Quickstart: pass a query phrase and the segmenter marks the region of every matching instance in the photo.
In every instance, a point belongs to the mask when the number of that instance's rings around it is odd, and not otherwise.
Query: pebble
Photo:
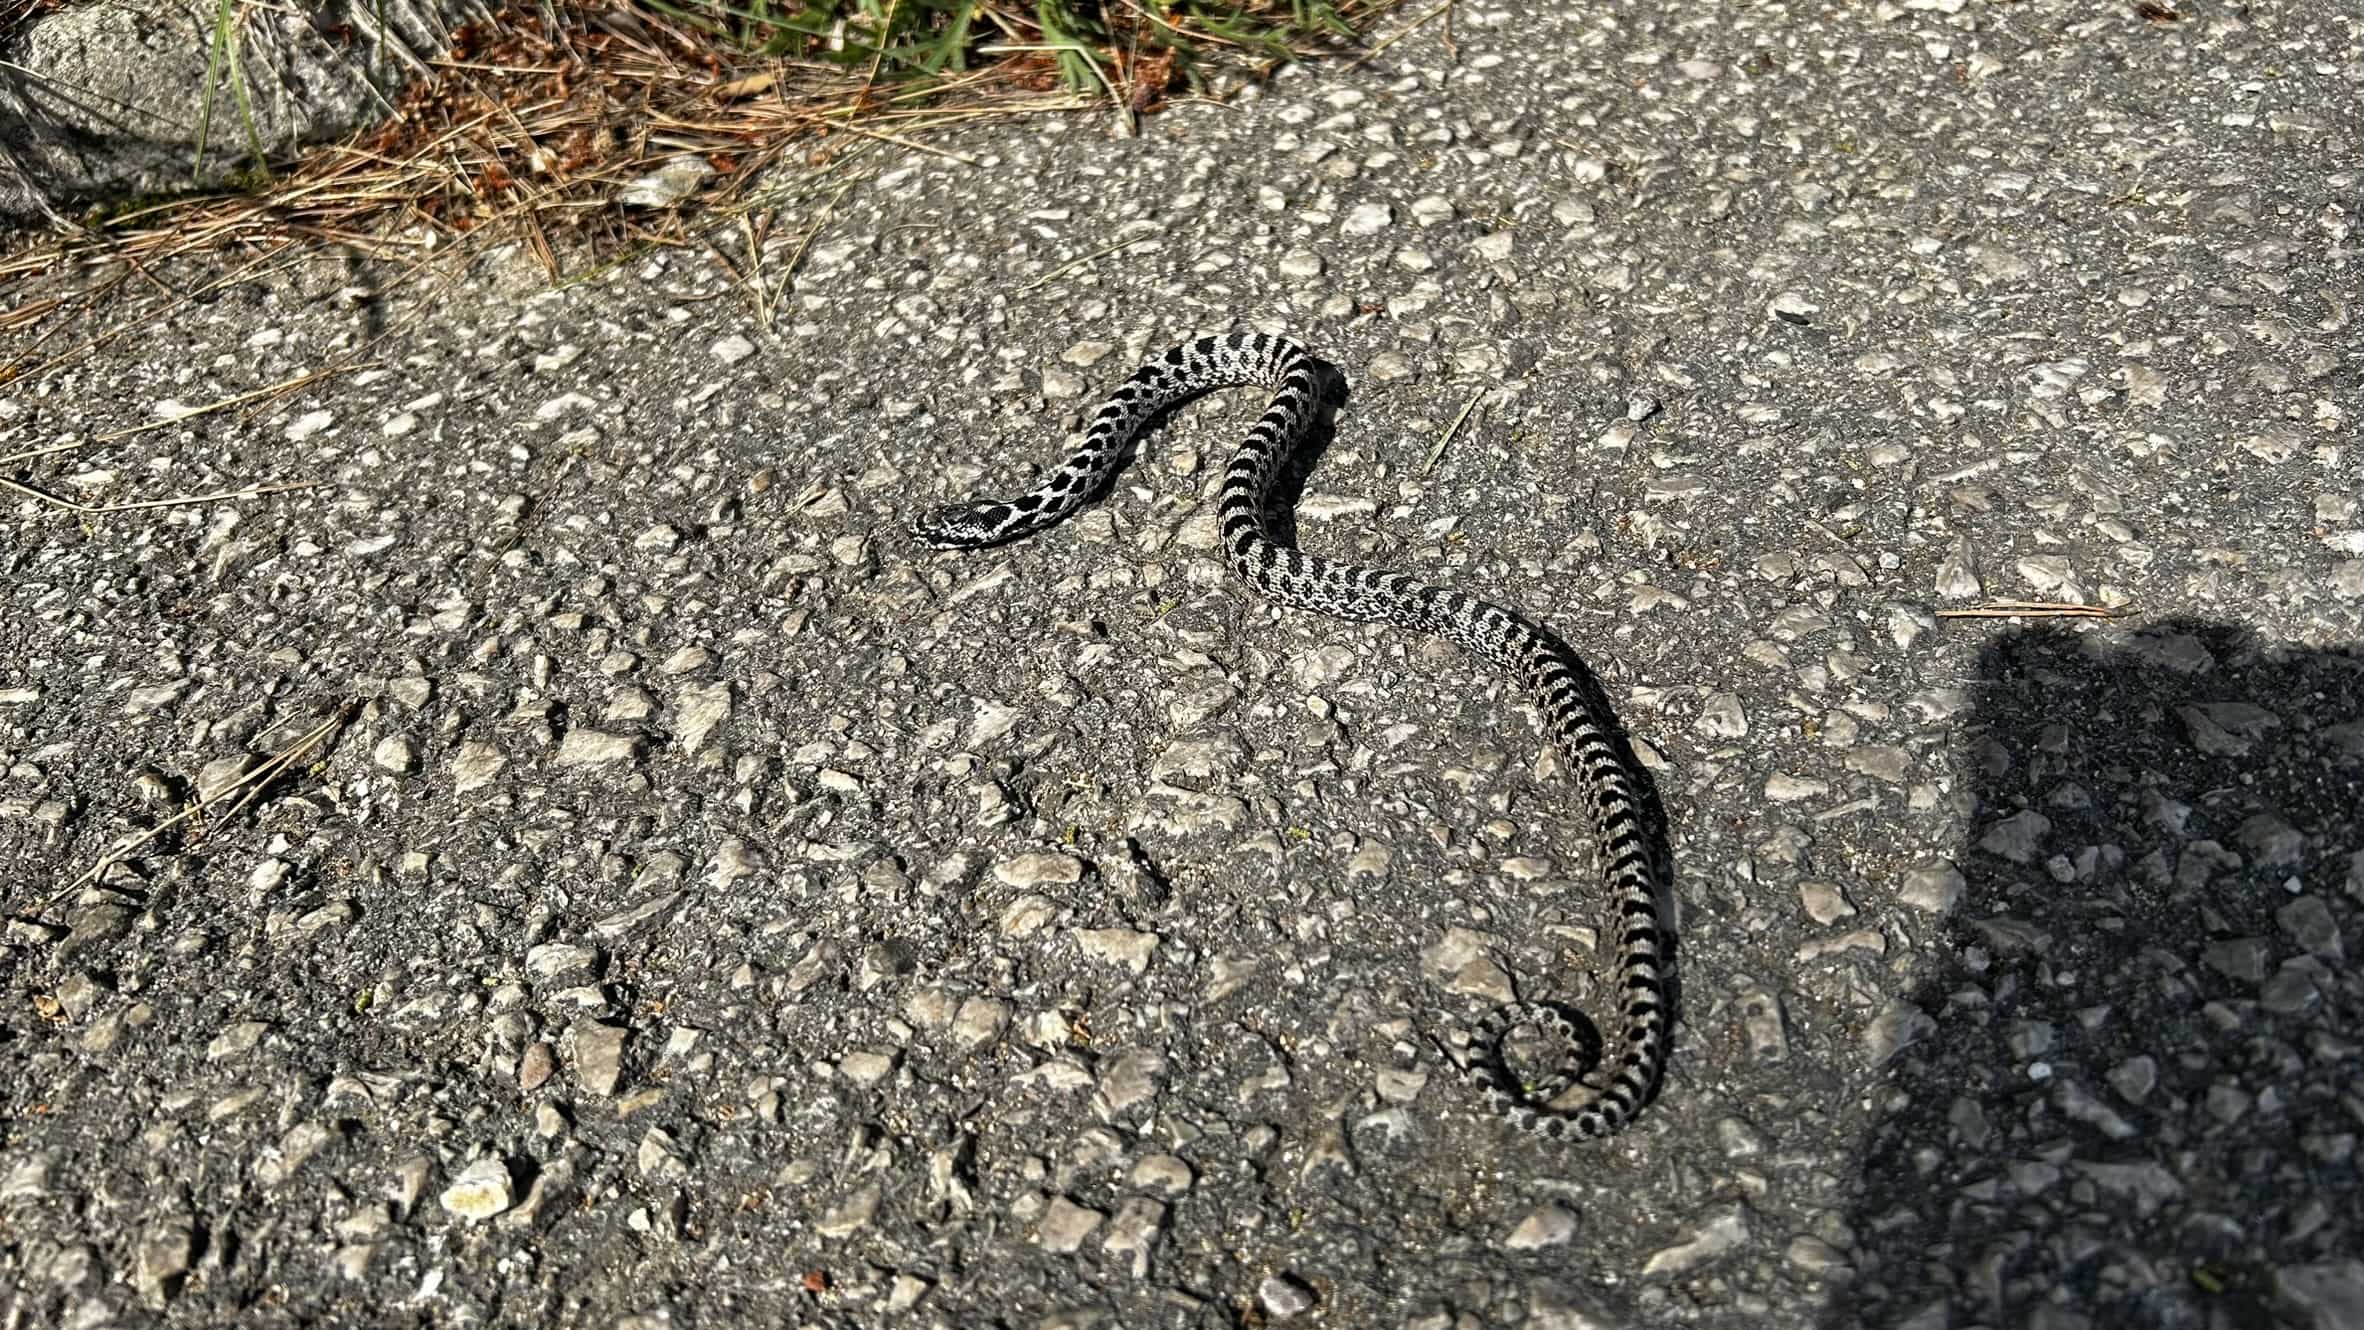
[[[1745,1245],[1749,1236],[1745,1212],[1736,1206],[1718,1211],[1694,1228],[1686,1240],[1655,1252],[1643,1263],[1642,1274],[1646,1277],[1681,1275],[1709,1264]]]
[[[1950,912],[1960,899],[1966,887],[1966,878],[1951,862],[1932,859],[1917,865],[1906,872],[1898,894],[1899,901],[1927,913],[1941,915]]]
[[[1737,996],[1745,1047],[1752,1060],[1760,1065],[1774,1065],[1787,1060],[1789,1053],[1787,1022],[1783,1004],[1777,994],[1763,987],[1750,987]]]
[[[245,1021],[231,1025],[213,1039],[206,1047],[206,1059],[210,1062],[222,1062],[242,1057],[253,1051],[273,1027],[266,1021]]]
[[[378,746],[369,751],[369,760],[379,769],[399,775],[418,769],[418,751],[401,735],[389,735],[378,740]]]
[[[2264,979],[2273,954],[2272,946],[2265,938],[2245,937],[2211,942],[2202,952],[2204,964],[2229,978],[2254,983]]]
[[[674,729],[684,755],[694,755],[702,749],[713,732],[732,712],[733,686],[725,680],[708,684],[684,686],[675,696]]]
[[[285,429],[285,437],[292,442],[301,442],[312,438],[331,428],[335,418],[332,412],[325,410],[315,410],[302,414]]]
[[[1011,1004],[997,999],[973,996],[962,1001],[948,1027],[954,1042],[965,1048],[977,1048],[997,1040],[1008,1027],[1013,1014]]]
[[[1102,1249],[1110,1255],[1129,1258],[1129,1275],[1136,1280],[1144,1278],[1149,1272],[1151,1255],[1164,1230],[1168,1210],[1166,1205],[1146,1197],[1135,1196],[1124,1199],[1109,1224],[1102,1240]]]
[[[1513,1251],[1531,1251],[1546,1247],[1565,1245],[1574,1237],[1576,1226],[1575,1214],[1560,1205],[1549,1204],[1530,1212],[1503,1241],[1503,1247]]]
[[[507,764],[507,756],[495,745],[478,741],[466,741],[459,746],[452,765],[456,793],[468,793],[490,784]]]
[[[2289,1319],[2285,1323],[2311,1330],[2364,1330],[2364,1260],[2346,1256],[2308,1264],[2285,1266],[2271,1273],[2272,1295]]]
[[[1979,847],[2017,864],[2028,864],[2038,857],[2045,837],[2049,834],[2052,824],[2046,816],[2033,810],[2024,810],[1994,824],[1978,840]]]
[[[1145,972],[1161,940],[1157,934],[1120,928],[1073,930],[1079,949],[1087,959],[1122,966],[1137,976]]]
[[[992,871],[997,880],[1012,887],[1026,888],[1077,884],[1083,879],[1086,862],[1071,854],[1053,851],[1041,851],[1022,855],[995,864]]]
[[[141,1232],[134,1254],[132,1282],[143,1301],[152,1308],[160,1308],[179,1292],[184,1278],[193,1266],[196,1252],[195,1225],[186,1217],[173,1217],[154,1222]]]
[[[1369,203],[1355,206],[1347,215],[1341,227],[1342,233],[1351,237],[1371,236],[1385,230],[1393,224],[1393,210],[1385,204]]]
[[[715,173],[715,167],[700,155],[685,154],[669,159],[655,170],[637,177],[621,188],[614,197],[621,206],[650,209],[668,208],[685,200]]]
[[[1794,802],[1827,794],[1830,788],[1827,782],[1783,773],[1776,773],[1768,778],[1764,786],[1765,797],[1775,802]]]
[[[441,1207],[454,1216],[472,1221],[481,1221],[490,1219],[510,1209],[513,1203],[513,1179],[508,1163],[496,1154],[480,1157],[465,1167],[439,1196]]]
[[[1856,914],[1856,909],[1836,885],[1825,881],[1806,880],[1799,883],[1801,904],[1808,916],[1817,924],[1827,925]]]
[[[869,1184],[858,1189],[822,1216],[814,1227],[822,1236],[834,1240],[846,1238],[868,1226],[873,1220],[882,1201],[882,1191],[877,1184]]]
[[[621,1078],[623,1049],[629,1033],[626,1028],[595,1021],[579,1021],[572,1028],[572,1052],[577,1078],[588,1093],[603,1097],[613,1094]]]
[[[549,1080],[555,1070],[556,1060],[552,1046],[544,1041],[537,1041],[526,1048],[519,1061],[518,1082],[521,1089],[530,1092],[539,1088]]]
[[[1694,723],[1694,728],[1700,733],[1718,738],[1741,738],[1747,735],[1749,728],[1744,706],[1738,695],[1730,692],[1718,692],[1709,695],[1702,701],[1700,713]]]
[[[1105,1114],[1121,1113],[1153,1098],[1159,1090],[1167,1065],[1163,1057],[1153,1052],[1135,1049],[1127,1052],[1110,1063],[1101,1078],[1097,1091],[1098,1101]]]
[[[1310,1287],[1292,1274],[1283,1272],[1269,1275],[1258,1283],[1257,1299],[1265,1315],[1275,1321],[1286,1321],[1302,1315],[1315,1307],[1318,1299]]]
[[[568,731],[561,743],[555,760],[560,767],[578,768],[602,766],[631,759],[637,753],[641,741],[638,736],[605,732],[584,728],[576,728]]]
[[[1022,937],[1031,935],[1050,923],[1058,916],[1059,908],[1055,902],[1041,895],[1031,893],[1014,899],[1003,911],[999,920],[999,929],[1004,937]]]
[[[1892,999],[1866,1028],[1862,1040],[1865,1055],[1873,1067],[1884,1066],[1913,1044],[1935,1032],[1936,1021],[1919,1007],[1903,999]]]
[[[1052,1196],[1036,1226],[1036,1241],[1043,1249],[1060,1254],[1071,1254],[1078,1250],[1091,1233],[1106,1217],[1102,1212],[1076,1204],[1063,1195]]]

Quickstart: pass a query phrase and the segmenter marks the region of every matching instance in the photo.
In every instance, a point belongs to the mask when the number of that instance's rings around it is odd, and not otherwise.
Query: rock
[[[1292,1274],[1281,1272],[1267,1276],[1258,1285],[1257,1298],[1266,1315],[1275,1321],[1285,1321],[1306,1313],[1317,1304],[1317,1297],[1307,1284]]]
[[[2018,864],[2029,864],[2040,854],[2044,837],[2050,832],[2052,824],[2044,815],[2031,809],[2022,811],[1995,823],[1977,841],[1980,848]]]
[[[1055,1195],[1036,1225],[1036,1243],[1046,1250],[1062,1254],[1073,1254],[1105,1217],[1101,1212],[1075,1204],[1063,1195]]]
[[[1123,966],[1136,975],[1144,973],[1161,941],[1158,934],[1121,928],[1073,930],[1079,949],[1087,959]]]
[[[1151,1254],[1163,1231],[1167,1208],[1163,1203],[1135,1195],[1125,1200],[1110,1223],[1102,1241],[1103,1250],[1114,1256],[1130,1256],[1130,1276],[1138,1281],[1147,1274]]]
[[[1565,1245],[1575,1235],[1576,1217],[1571,1211],[1557,1204],[1547,1204],[1529,1213],[1503,1241],[1502,1246],[1511,1251],[1529,1251],[1549,1246]]]
[[[210,1062],[221,1062],[244,1056],[254,1050],[271,1028],[269,1022],[257,1021],[233,1023],[207,1045],[205,1058]]]
[[[693,755],[700,751],[715,728],[730,716],[732,704],[732,686],[728,681],[685,687],[677,694],[674,713],[675,733],[685,754]]]
[[[183,1217],[173,1217],[154,1222],[141,1234],[134,1255],[132,1283],[144,1303],[158,1310],[177,1293],[194,1260],[196,1243],[193,1221]]]
[[[211,10],[124,5],[70,6],[26,18],[8,45],[31,87],[77,90],[75,96],[0,98],[0,136],[10,144],[10,169],[0,180],[0,214],[36,221],[84,202],[156,190],[209,189],[254,166],[247,149],[278,162],[303,143],[325,142],[384,119],[419,68],[419,54],[450,49],[452,28],[475,13],[445,0],[372,0],[368,24],[355,24],[342,41],[323,41],[312,12],[276,8],[245,15],[231,30],[239,79],[237,151],[193,150],[209,99],[217,130],[232,103],[223,89]]]
[[[1893,999],[1867,1027],[1862,1040],[1866,1056],[1873,1067],[1884,1066],[1911,1045],[1935,1031],[1936,1021],[1917,1006],[1903,999]]]
[[[471,741],[461,743],[452,765],[456,793],[468,793],[489,784],[507,764],[507,756],[496,746],[489,743]]]
[[[1695,1229],[1687,1240],[1656,1252],[1645,1261],[1643,1272],[1645,1276],[1680,1275],[1704,1266],[1739,1248],[1748,1241],[1749,1231],[1744,1211],[1735,1206],[1715,1214]]]
[[[1104,1117],[1125,1112],[1137,1105],[1151,1100],[1158,1092],[1167,1067],[1164,1057],[1154,1051],[1134,1049],[1113,1060],[1101,1075],[1096,1104]]]
[[[556,759],[558,766],[569,768],[602,766],[631,759],[637,752],[641,741],[637,736],[605,732],[586,728],[576,728],[568,731],[560,744]]]
[[[815,1228],[824,1236],[833,1240],[847,1237],[867,1226],[873,1219],[882,1199],[881,1189],[874,1183],[857,1190],[822,1216]]]
[[[572,1028],[574,1059],[577,1077],[587,1092],[599,1096],[612,1095],[620,1081],[623,1049],[629,1033],[626,1028],[595,1021],[582,1021]]]
[[[407,774],[417,768],[417,754],[414,746],[405,737],[398,735],[388,735],[376,744],[372,753],[373,763],[381,770],[395,774]]]
[[[2344,959],[2344,950],[2340,926],[2323,899],[2317,895],[2299,896],[2276,911],[2276,921],[2288,936],[2309,954],[2328,960]]]
[[[1003,911],[999,920],[999,929],[1004,937],[1025,937],[1037,932],[1057,917],[1059,911],[1056,903],[1038,894],[1029,893],[1014,900]]]
[[[715,174],[715,168],[702,156],[685,154],[670,159],[656,170],[637,177],[616,193],[615,202],[626,207],[652,209],[669,208],[685,200]]]
[[[294,1175],[308,1161],[338,1139],[336,1130],[320,1121],[304,1121],[291,1126],[257,1163],[255,1173],[257,1181],[267,1187],[276,1186]]]
[[[1001,1000],[972,996],[961,1002],[949,1025],[949,1031],[955,1043],[965,1048],[979,1048],[999,1038],[1008,1025],[1012,1015],[1011,1004]]]
[[[2352,1257],[2281,1268],[2272,1273],[2273,1296],[2291,1323],[2302,1330],[2364,1330],[2364,1261]]]
[[[501,1214],[511,1208],[513,1201],[513,1178],[507,1162],[497,1155],[487,1155],[477,1159],[461,1171],[440,1195],[440,1203],[447,1212],[469,1221],[483,1221]]]
[[[991,871],[998,880],[1013,887],[1030,888],[1048,885],[1071,885],[1082,881],[1086,862],[1073,855],[1059,852],[1037,852],[1027,854],[996,864]]]
[[[1907,871],[1898,893],[1901,902],[1928,913],[1941,915],[1950,912],[1961,896],[1966,886],[1966,878],[1951,862],[1930,859]]]

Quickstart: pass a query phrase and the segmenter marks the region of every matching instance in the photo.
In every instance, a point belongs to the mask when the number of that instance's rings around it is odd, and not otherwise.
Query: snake
[[[1231,570],[1255,592],[1284,607],[1309,610],[1345,621],[1382,623],[1444,639],[1523,684],[1571,772],[1599,848],[1597,863],[1616,919],[1618,991],[1623,1025],[1614,1063],[1595,1084],[1578,1077],[1579,1028],[1566,1006],[1514,996],[1478,1021],[1466,1057],[1431,1039],[1492,1113],[1522,1131],[1551,1140],[1588,1140],[1612,1135],[1632,1121],[1663,1073],[1669,1038],[1669,987],[1659,900],[1664,889],[1638,783],[1621,745],[1618,726],[1590,671],[1566,643],[1512,609],[1399,573],[1308,553],[1275,538],[1271,523],[1274,483],[1320,413],[1323,363],[1293,338],[1253,331],[1184,341],[1142,364],[1104,399],[1065,462],[1020,495],[935,506],[910,524],[915,539],[938,550],[973,550],[999,546],[1049,528],[1107,490],[1135,436],[1162,413],[1214,389],[1248,386],[1271,387],[1270,403],[1230,458],[1223,475],[1217,512],[1222,552]],[[1568,1051],[1553,1074],[1531,1085],[1509,1065],[1508,1040],[1522,1026],[1556,1037]],[[1579,1083],[1586,1091],[1577,1103],[1555,1102]]]

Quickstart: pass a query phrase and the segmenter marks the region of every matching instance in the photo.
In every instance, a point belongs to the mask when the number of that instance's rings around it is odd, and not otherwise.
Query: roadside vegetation
[[[267,159],[256,140],[239,39],[245,0],[218,0],[208,64],[223,110],[198,128],[198,156],[240,163],[223,186],[94,207],[0,255],[0,334],[39,330],[34,347],[0,355],[0,382],[20,375],[79,341],[53,325],[79,301],[62,291],[9,293],[27,279],[89,268],[104,281],[133,281],[157,259],[194,252],[262,260],[288,246],[332,246],[374,258],[425,264],[509,241],[527,245],[556,281],[652,245],[694,245],[721,228],[760,242],[774,225],[799,226],[827,204],[845,159],[883,143],[958,156],[929,142],[944,128],[986,117],[1083,111],[1078,132],[1126,133],[1171,100],[1215,95],[1297,59],[1355,50],[1397,0],[640,0],[623,8],[588,0],[509,0],[495,20],[464,26],[383,124],[282,162]],[[59,6],[60,0],[19,0],[0,9],[0,32]],[[785,160],[804,170],[766,172]]]

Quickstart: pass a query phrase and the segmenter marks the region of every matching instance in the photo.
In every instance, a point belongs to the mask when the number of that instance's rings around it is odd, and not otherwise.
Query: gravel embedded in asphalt
[[[1287,70],[1232,106],[1182,104],[1112,141],[1100,117],[979,124],[948,142],[977,164],[867,142],[792,191],[756,256],[736,227],[711,238],[767,300],[699,250],[660,250],[555,291],[527,252],[496,253],[424,286],[338,257],[257,272],[43,379],[0,386],[0,450],[93,440],[359,355],[368,366],[275,399],[13,466],[87,503],[317,478],[324,489],[81,520],[24,499],[0,555],[0,1069],[0,1316],[35,1325],[518,1321],[612,1325],[2152,1325],[2357,1323],[2360,978],[2345,965],[2364,901],[2364,541],[2353,458],[2356,24],[2328,4],[2136,11],[1923,0],[1833,11],[1466,6],[1361,64]],[[1183,335],[1285,329],[1337,366],[1351,390],[1294,515],[1302,543],[1488,594],[1548,621],[1600,671],[1663,801],[1678,880],[1681,1017],[1668,1084],[1624,1137],[1559,1149],[1486,1120],[1431,1044],[1514,992],[1611,1012],[1587,832],[1521,693],[1440,645],[1258,604],[1220,566],[1207,497],[1260,402],[1228,393],[1178,413],[1096,508],[1006,551],[931,555],[902,532],[924,505],[1023,486],[1131,364]],[[185,821],[41,915],[32,907],[124,838],[237,781],[349,698],[352,720],[236,817]],[[2035,624],[1945,612],[2039,598],[2127,609],[2122,620]]]

